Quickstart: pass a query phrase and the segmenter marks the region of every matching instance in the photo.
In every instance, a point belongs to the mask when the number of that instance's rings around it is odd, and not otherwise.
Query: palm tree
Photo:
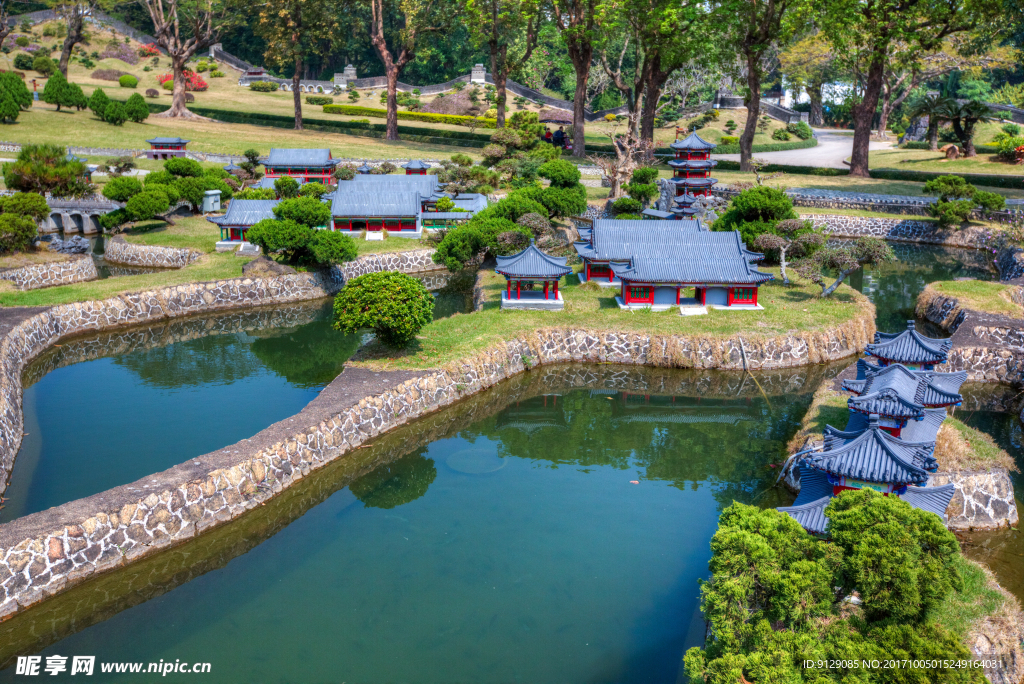
[[[952,123],[955,134],[963,146],[965,157],[973,157],[977,155],[973,139],[977,123],[990,121],[994,118],[996,113],[986,103],[976,100],[971,100],[963,103],[953,100],[948,103],[944,111],[944,117]]]
[[[926,137],[930,150],[934,151],[938,150],[938,132],[940,124],[945,120],[945,114],[948,110],[951,102],[955,106],[955,100],[939,95],[927,95],[918,100],[908,116],[912,119],[924,116],[928,116],[928,127]]]

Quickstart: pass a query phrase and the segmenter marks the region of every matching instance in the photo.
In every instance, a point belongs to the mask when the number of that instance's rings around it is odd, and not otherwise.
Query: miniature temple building
[[[275,177],[265,176],[254,183],[250,184],[247,188],[258,189],[268,189],[276,191],[276,181],[286,176]],[[306,183],[305,178],[301,177],[299,178],[294,178],[300,187]],[[321,181],[312,181],[316,183]],[[281,199],[278,195],[277,199]]]
[[[826,434],[823,451],[806,455],[799,466],[801,490],[793,506],[777,509],[789,514],[810,532],[824,535],[827,530],[827,519],[823,512],[832,497],[845,490],[868,488],[886,495],[897,496],[913,506],[935,513],[945,520],[945,513],[956,487],[950,484],[939,487],[926,487],[930,474],[937,470],[937,463],[932,453],[934,444],[908,442],[892,436],[879,425],[879,416],[871,415],[866,428],[855,433],[840,432],[833,429]]]
[[[621,308],[649,308],[663,310],[676,306],[697,307],[696,313],[705,313],[707,306],[758,310],[758,287],[774,278],[751,267],[751,263],[759,261],[763,255],[747,250],[737,232],[711,232],[703,229],[698,221],[616,221],[596,220],[592,229],[580,229],[582,240],[573,244],[585,265],[580,279],[621,288],[617,302]],[[683,297],[683,290],[693,288],[693,297]]]
[[[704,140],[694,132],[682,140],[677,139],[680,131],[677,127],[676,139],[670,146],[676,156],[667,163],[673,170],[673,177],[671,181],[676,187],[676,199],[684,195],[706,196],[718,179],[709,177],[710,170],[718,164],[709,157],[716,145]]]
[[[842,388],[856,395],[868,395],[889,388],[893,388],[904,396],[925,407],[933,408],[938,407],[959,406],[962,402],[962,397],[959,393],[960,388],[967,378],[966,371],[951,373],[939,373],[932,371],[911,371],[901,364],[893,364],[879,369],[866,371],[864,378],[842,380]],[[858,374],[862,370],[858,361]]]
[[[896,363],[901,364],[912,370],[934,370],[934,366],[946,363],[952,344],[952,339],[935,339],[926,337],[917,332],[914,320],[910,320],[905,331],[898,333],[884,333],[876,332],[874,343],[866,346],[866,353],[877,358],[881,367]]]
[[[360,175],[368,175],[372,174],[373,168],[368,163],[364,162],[363,164],[356,168],[356,173]]]
[[[233,163],[230,163],[221,168],[227,172],[232,175],[240,175],[243,171],[243,169]]]
[[[166,160],[174,157],[185,156],[186,152],[186,147],[190,140],[186,140],[179,137],[156,137],[156,138],[145,141],[151,145],[151,150],[147,151],[146,155],[148,159]]]
[[[401,168],[405,169],[406,175],[426,175],[427,172],[431,167],[427,164],[419,160],[413,160],[401,165]]]
[[[685,193],[675,196],[675,206],[670,211],[681,219],[689,219],[696,215],[699,211],[699,207],[695,206],[698,201],[698,197],[688,192],[683,192]]]
[[[324,148],[317,149],[285,148],[272,148],[268,157],[263,160],[266,178],[274,179],[284,176],[290,176],[300,182],[319,182],[325,185],[330,184],[332,174],[339,160],[331,158],[331,150]]]
[[[566,264],[567,258],[549,256],[536,247],[533,239],[524,250],[511,256],[497,257],[496,273],[505,277],[507,285],[502,293],[501,308],[553,310],[561,310],[565,305],[558,288],[560,279],[573,271]]]
[[[923,420],[925,407],[905,397],[895,390],[888,388],[887,389],[869,394],[852,397],[848,400],[848,405],[851,411],[858,412],[867,415],[878,415],[880,422],[880,428],[899,438],[902,429],[912,420]]]
[[[938,431],[948,414],[944,408],[925,408],[921,419],[909,421],[900,431],[899,438],[904,441],[909,442],[928,443],[934,446]],[[824,432],[826,436],[834,432],[858,433],[866,429],[869,424],[869,416],[863,413],[855,411],[850,411],[847,424],[842,431],[827,425]]]
[[[221,242],[228,243],[239,243],[245,240],[245,232],[252,226],[264,219],[276,219],[272,209],[281,200],[255,200],[233,199],[228,205],[226,213],[222,216],[207,217],[208,221],[219,226],[221,234]]]

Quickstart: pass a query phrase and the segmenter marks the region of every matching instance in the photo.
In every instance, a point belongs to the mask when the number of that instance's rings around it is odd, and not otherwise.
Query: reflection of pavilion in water
[[[745,421],[757,421],[762,419],[761,412],[754,405],[749,397],[740,400],[724,399],[707,399],[700,397],[665,395],[637,394],[626,392],[619,392],[612,406],[612,423],[710,423],[735,424]]]

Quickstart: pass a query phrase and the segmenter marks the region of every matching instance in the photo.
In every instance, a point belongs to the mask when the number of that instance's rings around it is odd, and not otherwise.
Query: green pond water
[[[774,486],[777,463],[818,386],[850,363],[846,362],[757,375],[760,388],[744,374],[586,365],[539,368],[374,440],[373,445],[319,471],[241,519],[167,552],[86,583],[0,625],[0,682],[19,681],[13,665],[16,655],[95,655],[98,662],[210,662],[210,682],[680,682],[682,653],[704,639],[698,596],[720,510],[735,500],[766,506],[787,505],[793,498]],[[203,337],[157,348],[117,353],[117,339],[102,341],[107,358],[64,365],[43,359],[25,383],[42,389],[48,377],[103,361],[96,373],[52,390],[57,398],[77,390],[87,404],[113,401],[81,384],[112,377],[111,393],[132,383],[148,392],[189,393],[185,402],[205,405],[188,427],[168,431],[167,466],[199,453],[180,448],[183,429],[195,445],[242,412],[216,392],[238,385],[233,402],[255,393],[249,412],[273,403],[284,415],[253,419],[239,439],[290,413],[327,382],[347,343],[318,345],[317,320]],[[902,328],[925,282],[986,273],[985,254],[929,248],[902,249],[901,262],[865,272],[852,283],[877,302],[881,329]],[[34,473],[58,471],[101,450],[125,462],[146,460],[166,447],[151,440],[121,443],[117,432],[130,419],[145,433],[169,416],[140,399],[94,412],[89,440]],[[78,403],[65,398],[39,426],[45,452],[52,435],[71,440],[75,431],[56,432]],[[151,681],[143,675],[106,675],[100,681]],[[261,340],[276,340],[277,357],[254,348]],[[187,681],[199,676],[168,674],[165,681]],[[256,360],[231,362],[242,351]],[[149,365],[139,359],[164,349]]]

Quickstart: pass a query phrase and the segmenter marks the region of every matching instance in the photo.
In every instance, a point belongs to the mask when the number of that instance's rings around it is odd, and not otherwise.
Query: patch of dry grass
[[[958,309],[967,309],[1014,318],[1024,318],[1024,309],[1011,299],[1012,286],[993,282],[974,280],[960,280],[958,281],[940,281],[928,284],[918,298],[917,311],[925,311],[933,300],[939,296],[956,299],[959,304]],[[949,314],[955,315],[958,311]]]
[[[935,456],[938,461],[940,471],[973,471],[1001,467],[1013,472],[1018,470],[1012,456],[998,446],[992,437],[967,425],[953,417],[948,417],[940,428],[936,438]]]
[[[0,256],[0,269],[19,268],[39,264],[60,262],[69,260],[74,257],[71,255],[50,251],[46,249],[30,249],[29,251],[21,252],[17,252]]]

